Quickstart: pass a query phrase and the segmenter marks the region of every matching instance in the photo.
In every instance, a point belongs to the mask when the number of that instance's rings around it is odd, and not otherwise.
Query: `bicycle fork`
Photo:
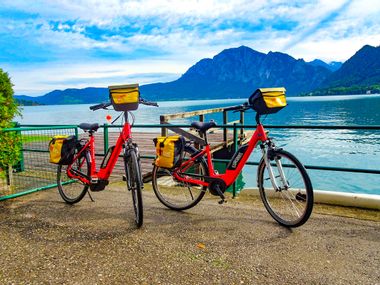
[[[261,145],[261,149],[262,151],[263,157],[272,185],[276,192],[278,191],[287,190],[289,187],[288,182],[284,173],[281,161],[277,156],[273,154],[275,148],[272,142],[269,141],[264,144]],[[273,171],[273,169],[271,163],[272,160],[274,160],[276,164],[278,171],[278,175],[276,176]],[[276,179],[279,176],[282,186],[278,186]]]
[[[124,159],[125,175],[122,180],[127,182],[128,190],[131,190],[133,184],[131,180],[132,178],[133,180],[132,173],[129,173],[129,170],[128,163],[130,163],[130,158],[131,154],[129,154],[133,151],[136,153],[137,163],[136,167],[140,167],[138,168],[141,169],[141,165],[140,156],[139,150],[137,144],[133,143],[128,143],[125,147],[123,158]],[[141,188],[143,188],[143,181],[140,170],[139,173],[140,174],[138,178],[140,181]]]

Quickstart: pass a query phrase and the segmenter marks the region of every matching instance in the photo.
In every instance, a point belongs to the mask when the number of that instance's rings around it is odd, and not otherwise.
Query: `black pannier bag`
[[[262,88],[258,89],[251,95],[249,99],[249,103],[256,112],[261,115],[266,114],[270,114],[275,113],[287,106],[285,92],[285,88],[281,87],[277,88]]]
[[[52,163],[62,165],[68,165],[72,163],[74,158],[75,152],[75,150],[77,146],[77,140],[75,136],[59,135],[53,137],[49,143],[49,147],[50,161]]]

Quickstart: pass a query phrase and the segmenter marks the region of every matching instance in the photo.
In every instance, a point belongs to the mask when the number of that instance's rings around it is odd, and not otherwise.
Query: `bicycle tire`
[[[274,189],[269,177],[269,173],[265,164],[264,159],[261,160],[258,169],[258,184],[260,195],[266,209],[273,218],[280,224],[286,227],[297,227],[303,225],[309,218],[312,212],[313,206],[313,190],[311,181],[304,167],[295,156],[288,152],[281,150],[275,150],[271,164],[272,169],[276,178],[277,185],[282,185],[279,172],[278,171],[279,167],[273,162],[277,159],[281,161],[281,165],[284,165],[283,169],[287,182],[290,187],[283,187],[278,192]]]
[[[173,210],[180,211],[192,208],[200,202],[204,196],[207,190],[206,186],[198,186],[187,183],[177,181],[172,175],[173,171],[168,169],[161,168],[155,165],[152,172],[152,183],[154,192],[159,201],[168,208]],[[209,174],[207,164],[203,158],[199,158],[189,170],[191,172],[185,172],[185,174],[199,172],[196,174],[207,175]],[[184,151],[184,160],[200,152],[193,147],[186,145]],[[193,191],[189,189],[193,187]]]
[[[57,172],[57,184],[60,195],[65,202],[69,204],[73,204],[77,203],[83,199],[88,190],[89,186],[85,184],[78,179],[72,179],[67,176],[67,169],[68,165],[58,165]],[[89,154],[86,150],[82,155],[71,164],[72,168],[73,169],[87,176],[90,176],[90,163]]]
[[[143,212],[142,191],[141,193],[142,187],[142,182],[140,165],[138,161],[137,155],[135,149],[130,149],[126,160],[125,161],[126,165],[125,166],[126,171],[127,183],[128,190],[130,190],[132,195],[133,206],[135,217],[135,223],[138,228],[142,226],[143,222]]]

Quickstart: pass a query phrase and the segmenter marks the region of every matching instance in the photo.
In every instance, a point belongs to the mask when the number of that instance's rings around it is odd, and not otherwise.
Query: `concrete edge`
[[[349,193],[343,192],[328,191],[318,190],[314,190],[314,202],[317,203],[328,204],[332,205],[345,206],[356,207],[368,209],[380,210],[380,195],[370,194]],[[243,190],[249,190],[252,194],[259,195],[259,192],[257,188],[247,188]]]

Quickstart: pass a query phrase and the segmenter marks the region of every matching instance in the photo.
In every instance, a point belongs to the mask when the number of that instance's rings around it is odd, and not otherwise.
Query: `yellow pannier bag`
[[[75,136],[61,135],[57,135],[53,137],[49,143],[50,162],[55,164],[66,165],[70,164],[73,162],[77,140]]]
[[[249,102],[253,109],[259,114],[270,114],[275,113],[287,106],[286,98],[285,94],[286,88],[280,87],[278,88],[261,88],[256,90],[249,98]]]
[[[155,144],[156,148],[156,156],[155,165],[162,168],[166,168],[170,169],[179,166],[182,162],[185,144],[185,139],[181,136],[169,136],[167,137],[158,137],[153,140]]]
[[[130,111],[135,110],[138,108],[139,102],[139,98],[140,94],[139,89],[139,85],[137,84],[128,84],[130,85],[125,85],[109,86],[109,95],[113,106],[116,111]]]

